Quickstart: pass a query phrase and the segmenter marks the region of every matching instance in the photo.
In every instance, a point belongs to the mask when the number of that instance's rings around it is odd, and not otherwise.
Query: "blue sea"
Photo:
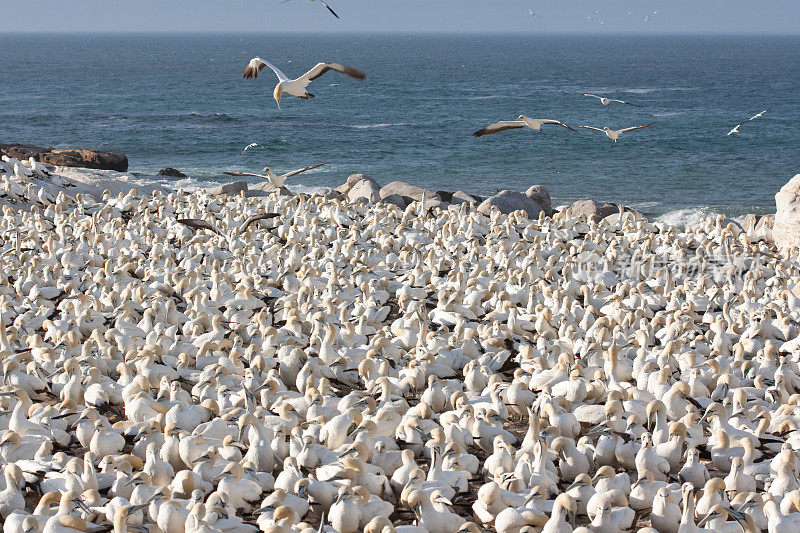
[[[299,191],[339,185],[352,173],[367,173],[382,183],[400,179],[435,190],[464,190],[486,196],[502,189],[525,190],[530,184],[546,184],[558,205],[585,198],[623,203],[672,223],[690,223],[700,215],[720,212],[731,216],[774,211],[774,193],[800,169],[800,38],[793,37],[386,35],[4,35],[0,36],[0,141],[117,151],[128,155],[132,172],[153,173],[168,165],[191,176],[180,184],[224,181],[223,170],[259,171],[265,164],[280,172],[320,162],[327,166],[297,177],[293,184]],[[257,80],[242,80],[242,70],[253,55],[268,59],[294,78],[320,60],[340,62],[366,71],[368,79],[362,82],[330,72],[308,87],[317,99],[305,102],[286,95],[279,111],[271,95],[276,80],[266,68]],[[623,135],[617,145],[601,133],[581,129],[579,135],[555,126],[542,133],[525,129],[475,139],[471,133],[497,120],[514,119],[521,113],[537,118],[553,118],[575,125],[622,128],[656,121],[655,127]],[[642,106],[602,105],[583,91],[620,98]],[[739,135],[724,137],[734,125],[769,107],[763,118],[744,124]],[[244,146],[254,142],[264,146],[239,156]]]

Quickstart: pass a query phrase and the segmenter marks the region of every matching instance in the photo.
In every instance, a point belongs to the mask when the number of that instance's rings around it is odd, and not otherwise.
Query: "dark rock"
[[[435,193],[443,202],[450,203],[452,202],[453,194],[453,193],[446,191],[436,191]]]
[[[540,206],[547,216],[552,216],[553,212],[552,202],[550,194],[544,185],[533,185],[524,193],[529,197],[535,201]]]
[[[77,167],[124,172],[128,171],[128,160],[126,156],[112,152],[101,152],[84,149],[61,149],[49,147],[40,147],[27,144],[13,143],[11,144],[0,144],[0,155],[5,155],[22,160],[26,160],[31,157],[40,162],[58,166]]]
[[[166,167],[158,172],[157,175],[160,176],[183,178],[187,177],[185,174],[175,169],[170,167]]]
[[[402,209],[404,209],[410,204],[403,196],[395,194],[391,194],[382,198],[379,203],[384,203],[394,205]]]
[[[528,217],[532,219],[538,217],[542,210],[538,203],[524,194],[516,191],[504,190],[496,195],[487,199],[478,206],[478,211],[487,215],[491,213],[493,207],[498,208],[502,214],[507,214],[516,211],[521,210],[525,211]]]

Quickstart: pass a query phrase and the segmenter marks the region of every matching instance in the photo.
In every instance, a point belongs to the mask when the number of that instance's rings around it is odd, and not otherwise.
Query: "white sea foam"
[[[379,123],[377,124],[351,125],[352,128],[357,129],[361,129],[380,128],[398,126],[406,126],[413,125],[410,123]]]
[[[665,223],[674,226],[682,228],[700,223],[705,218],[717,215],[717,213],[712,207],[705,206],[694,207],[686,208],[670,211],[656,218],[656,221]]]

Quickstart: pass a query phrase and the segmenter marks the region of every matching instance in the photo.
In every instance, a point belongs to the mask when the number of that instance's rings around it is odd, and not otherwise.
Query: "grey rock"
[[[241,192],[247,192],[248,188],[248,183],[244,181],[237,181],[228,183],[215,187],[208,189],[208,193],[216,195],[235,195]]]
[[[800,246],[800,174],[796,174],[790,181],[785,184],[775,196],[776,204],[776,212],[772,232],[772,236],[776,245],[782,250],[795,246]]]
[[[372,180],[372,178],[365,174],[353,174],[348,177],[347,182],[336,187],[336,190],[341,193],[347,195],[354,185],[364,179]]]
[[[347,196],[335,189],[329,188],[325,188],[316,194],[328,200],[343,200],[347,198]]]
[[[395,194],[410,198],[415,201],[421,200],[423,193],[425,194],[426,198],[439,198],[433,192],[410,184],[402,181],[395,181],[386,185],[380,189],[380,196],[382,199],[388,196]]]
[[[502,214],[507,214],[519,210],[524,210],[530,219],[537,218],[542,210],[540,206],[533,200],[524,194],[516,191],[504,190],[499,193],[485,200],[477,207],[478,211],[485,214],[490,214],[493,207],[498,208]]]
[[[452,193],[448,191],[436,191],[435,194],[437,196],[444,202],[448,203],[452,203],[452,201],[453,193]]]
[[[405,209],[407,207],[408,203],[404,197],[396,194],[392,194],[382,198],[378,203],[384,203],[396,206],[401,209]]]
[[[484,201],[481,197],[467,193],[463,191],[456,191],[452,196],[450,202],[454,204],[468,203],[469,204],[479,204]]]
[[[353,201],[359,198],[365,198],[372,203],[377,203],[381,198],[381,187],[375,180],[367,176],[365,176],[353,185],[347,193],[348,200]]]
[[[270,182],[265,180],[256,184],[251,185],[247,191],[246,196],[251,197],[259,197],[268,196],[275,193],[281,196],[293,196],[294,194],[285,187],[276,187]]]
[[[572,218],[582,216],[593,217],[596,222],[612,214],[619,212],[619,205],[608,203],[601,204],[591,199],[575,201],[567,210],[567,216]]]
[[[160,176],[183,178],[187,177],[185,174],[171,167],[167,167],[160,170],[156,175]]]
[[[534,200],[545,212],[546,216],[552,216],[553,212],[552,202],[550,194],[546,187],[542,185],[533,185],[524,193],[530,198]]]

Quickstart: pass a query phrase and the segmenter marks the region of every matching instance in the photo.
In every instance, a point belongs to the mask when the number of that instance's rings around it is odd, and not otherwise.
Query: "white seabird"
[[[357,79],[365,79],[367,75],[356,69],[336,63],[319,63],[297,79],[290,79],[280,70],[270,63],[256,56],[249,63],[241,77],[249,79],[258,77],[259,71],[267,65],[280,79],[274,90],[273,95],[280,110],[280,101],[283,91],[304,100],[313,99],[314,95],[306,91],[307,85],[327,72],[333,70]]]
[[[769,109],[768,108],[746,120],[741,122],[729,131],[725,136],[730,136],[734,134],[740,133],[739,128],[743,125],[748,122],[762,117]]]
[[[577,131],[561,121],[546,119],[532,119],[524,115],[520,115],[516,121],[501,121],[490,125],[472,134],[476,137],[492,134],[512,129],[517,129],[527,127],[540,132],[543,125],[558,125],[575,132]]]
[[[632,127],[619,130],[612,130],[608,127],[599,128],[595,127],[587,126],[578,126],[582,128],[589,129],[599,131],[604,133],[616,143],[620,134],[640,129],[646,128],[656,123],[652,122],[648,124]]]
[[[612,103],[621,103],[626,105],[630,105],[636,107],[643,107],[636,104],[631,103],[620,99],[613,99],[588,93],[583,93],[582,96],[593,97],[599,99],[604,106],[608,106]]]
[[[281,175],[276,176],[269,167],[265,167],[262,172],[266,172],[266,175],[242,172],[223,172],[227,175],[236,176],[244,176],[257,177],[268,180],[276,187],[283,187],[286,179],[292,176],[320,167],[324,165],[324,163],[301,168]]]

